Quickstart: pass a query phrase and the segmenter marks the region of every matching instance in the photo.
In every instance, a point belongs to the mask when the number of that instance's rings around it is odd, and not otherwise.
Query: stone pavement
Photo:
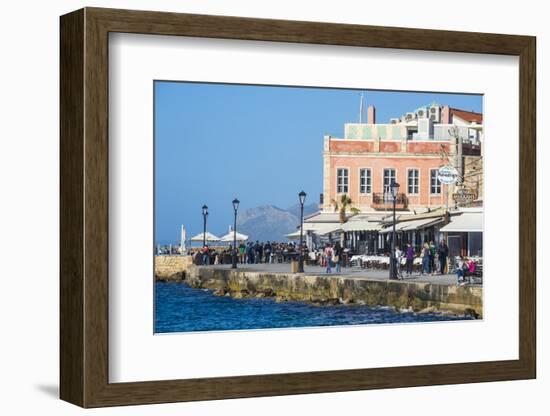
[[[389,280],[389,270],[383,270],[363,269],[359,267],[342,268],[341,273],[336,273],[333,267],[331,276],[340,277],[364,279],[375,280]],[[417,273],[413,273],[410,277],[405,274],[403,281],[410,282],[418,282],[447,285],[456,284],[456,274],[436,275],[421,275]],[[286,273],[290,272],[290,263],[276,264],[238,264],[238,270],[244,270],[253,272]],[[326,275],[325,268],[318,266],[305,266],[305,274],[312,275]],[[232,265],[217,265],[213,266],[199,266],[205,267],[225,269],[229,269]]]

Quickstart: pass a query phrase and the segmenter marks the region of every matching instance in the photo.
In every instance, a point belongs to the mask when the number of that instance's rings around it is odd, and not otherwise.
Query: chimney
[[[370,124],[375,124],[376,122],[376,111],[374,106],[372,105],[371,104],[368,108],[367,113],[367,123]]]
[[[441,112],[441,123],[444,124],[451,124],[451,118],[450,109],[448,105],[444,105]]]

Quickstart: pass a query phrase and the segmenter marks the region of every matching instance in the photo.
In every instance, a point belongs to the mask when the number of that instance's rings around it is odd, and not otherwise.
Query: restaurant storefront
[[[440,229],[440,232],[444,233],[449,249],[449,256],[483,257],[483,212],[479,210],[463,210],[460,214],[451,216],[449,223]]]

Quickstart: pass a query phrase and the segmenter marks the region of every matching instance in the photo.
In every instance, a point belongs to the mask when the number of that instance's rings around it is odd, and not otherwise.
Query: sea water
[[[434,313],[417,314],[410,312],[401,313],[387,307],[375,307],[355,305],[315,306],[305,302],[277,302],[272,298],[254,298],[236,299],[224,296],[215,296],[211,290],[191,288],[185,284],[169,282],[155,282],[155,333],[202,331],[217,331],[255,329],[308,327],[354,325],[400,323],[464,320],[470,318]]]

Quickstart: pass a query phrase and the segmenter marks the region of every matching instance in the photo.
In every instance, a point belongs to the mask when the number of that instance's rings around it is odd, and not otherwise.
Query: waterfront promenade
[[[197,266],[192,264],[190,256],[157,256],[155,262],[155,280],[166,281],[184,282],[192,288],[211,289],[217,296],[231,296],[236,298],[259,297],[274,297],[278,301],[305,301],[320,305],[333,304],[362,304],[374,306],[390,306],[399,310],[451,312],[460,315],[465,314],[477,317],[482,317],[482,285],[477,284],[457,285],[455,274],[439,275],[420,275],[416,273],[401,280],[389,280],[389,271],[358,268],[342,268],[340,273],[327,273],[322,266],[305,266],[305,273],[292,273],[290,264],[239,264],[237,269],[232,269],[230,264],[219,265]]]
[[[389,280],[389,270],[364,269],[359,267],[350,267],[342,268],[340,273],[336,273],[334,267],[331,274],[326,273],[326,268],[319,266],[312,266],[304,265],[304,275],[321,276],[339,278],[343,277],[348,278],[375,280]],[[401,281],[448,285],[452,285],[456,284],[456,274],[434,275],[421,275],[418,273],[414,273],[410,276],[405,275]],[[260,264],[238,264],[237,271],[259,272],[272,273],[290,273],[290,264],[286,263],[267,264],[262,263]],[[222,270],[227,269],[231,269],[231,265],[212,265],[208,266],[197,266]]]

